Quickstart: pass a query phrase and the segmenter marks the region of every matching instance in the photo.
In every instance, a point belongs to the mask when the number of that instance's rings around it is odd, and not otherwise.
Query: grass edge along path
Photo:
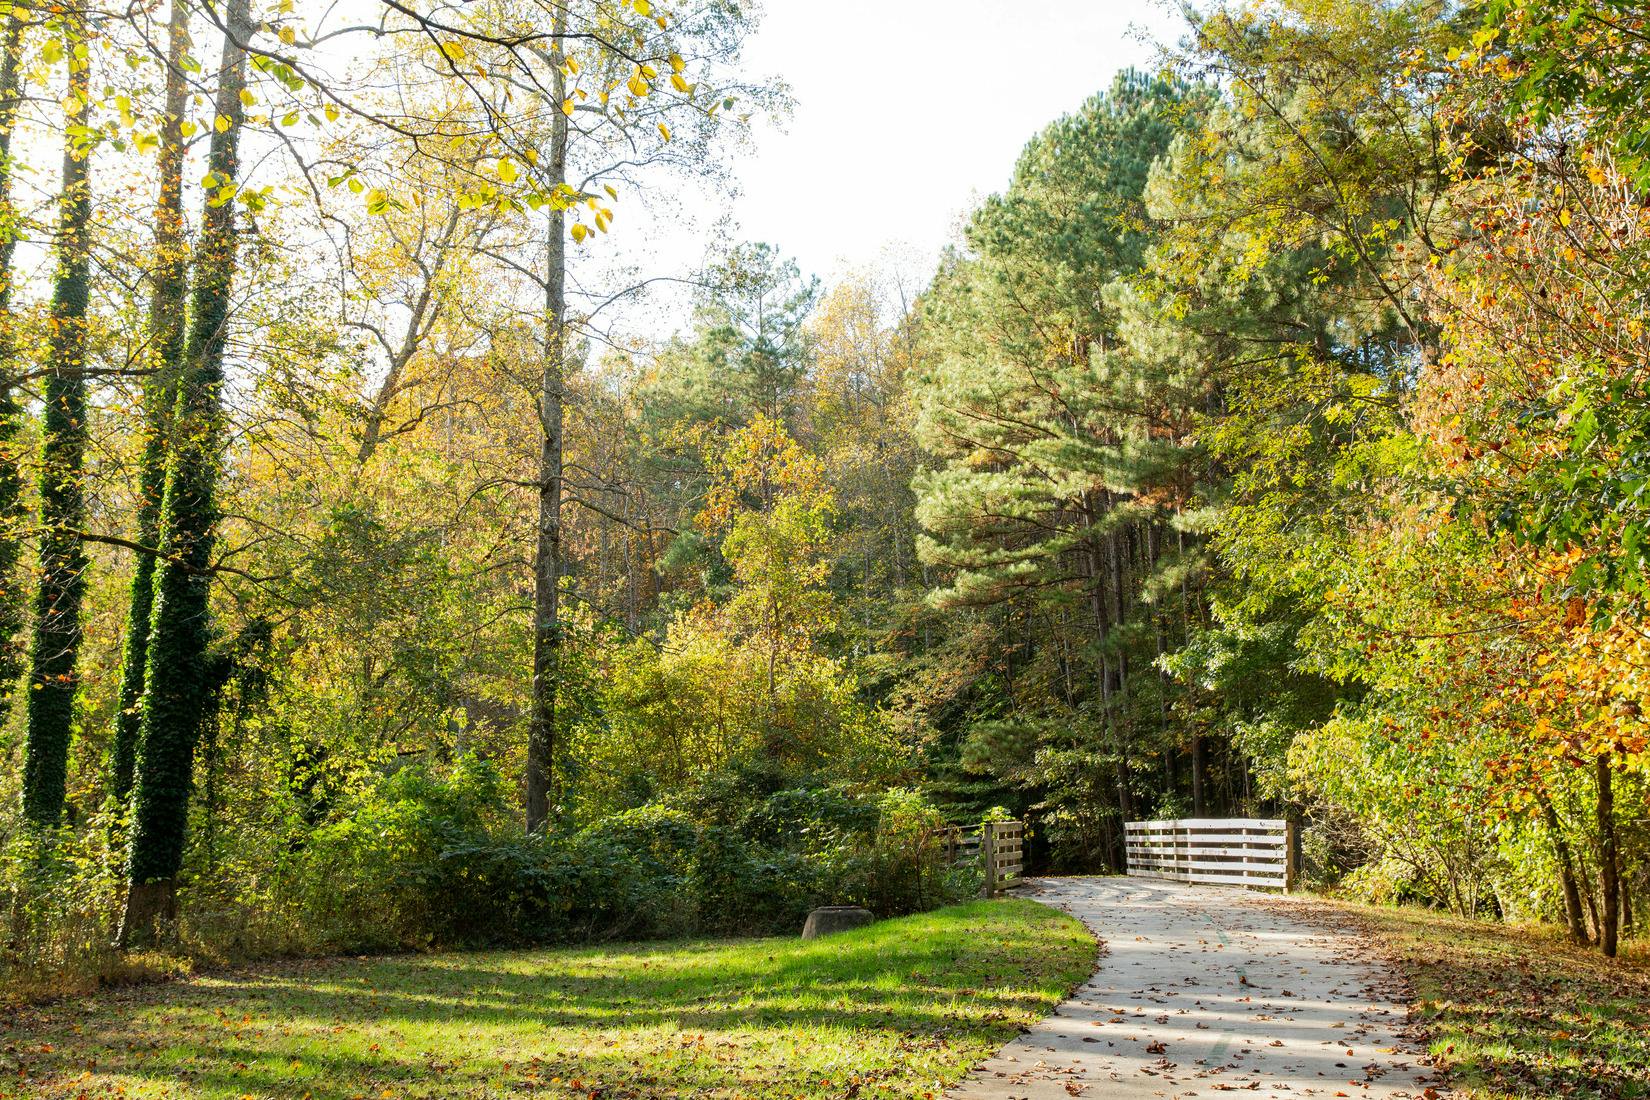
[[[1590,949],[1567,943],[1557,928],[1512,926],[1464,919],[1412,907],[1386,907],[1335,901],[1325,903],[1325,919],[1350,919],[1410,985],[1412,1021],[1433,1061],[1458,1096],[1472,1100],[1514,1100],[1582,1097],[1620,1100],[1650,1097],[1650,951],[1640,942],[1612,963]]]
[[[1078,920],[1033,902],[1010,899],[956,906],[814,941],[791,938],[674,942],[528,951],[488,951],[293,962],[71,999],[23,1010],[0,1026],[0,1096],[241,1100],[536,1097],[548,1100],[667,1100],[678,1097],[772,1100],[797,1097],[935,1098],[972,1066],[1054,1007],[1092,973],[1099,947]]]

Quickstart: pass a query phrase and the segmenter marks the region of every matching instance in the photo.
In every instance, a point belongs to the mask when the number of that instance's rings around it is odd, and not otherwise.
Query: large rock
[[[807,917],[801,938],[810,939],[868,925],[874,921],[874,916],[869,910],[855,906],[827,906],[812,910]]]

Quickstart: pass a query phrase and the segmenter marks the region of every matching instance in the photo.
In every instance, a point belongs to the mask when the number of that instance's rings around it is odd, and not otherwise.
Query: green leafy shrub
[[[825,787],[799,787],[763,794],[770,781],[735,775],[718,789],[737,796],[697,813],[681,806],[651,805],[606,816],[582,829],[544,836],[522,834],[506,785],[494,764],[467,755],[446,769],[410,766],[370,784],[337,806],[329,820],[279,857],[274,886],[240,903],[265,926],[237,936],[251,951],[332,952],[454,945],[554,943],[677,937],[695,934],[743,935],[798,929],[808,909],[820,904],[863,903],[881,916],[915,912],[970,895],[978,882],[947,867],[942,815],[914,791],[896,791],[870,800]],[[222,906],[212,912],[220,941],[234,914]]]
[[[8,988],[37,988],[53,992],[72,991],[56,987],[55,975],[82,975],[91,985],[117,961],[107,920],[116,900],[114,882],[105,869],[114,859],[105,842],[107,829],[60,830],[23,830],[0,848],[0,882],[5,883],[0,899],[4,909],[4,936],[0,940],[0,975]]]

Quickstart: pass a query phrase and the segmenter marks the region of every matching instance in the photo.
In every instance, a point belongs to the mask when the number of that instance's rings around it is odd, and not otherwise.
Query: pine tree
[[[235,202],[248,44],[253,31],[249,0],[235,0],[226,8],[225,35],[216,101],[217,118],[208,158],[207,205],[197,257],[183,370],[179,379],[159,525],[161,560],[157,569],[135,767],[126,905],[119,940],[128,947],[153,941],[160,922],[174,916],[176,879],[183,863],[195,747],[222,679],[210,658],[210,566],[218,519],[217,481],[226,428],[221,401],[224,352],[231,294],[237,263]]]
[[[1139,271],[1147,245],[1144,196],[1150,169],[1206,95],[1168,81],[1127,73],[1075,114],[1055,122],[1026,147],[1008,191],[987,201],[969,224],[966,252],[947,260],[925,302],[924,343],[929,366],[918,384],[919,438],[942,462],[915,479],[922,559],[950,579],[932,598],[946,607],[1015,605],[1003,627],[1026,632],[1012,675],[1055,681],[1060,690],[1040,693],[1065,719],[1048,728],[1088,730],[1086,739],[1045,746],[1045,759],[1063,761],[1055,787],[1073,791],[1099,769],[1108,773],[1117,817],[1136,814],[1133,767],[1145,754],[1133,731],[1141,725],[1163,728],[1164,684],[1150,667],[1167,642],[1158,594],[1165,571],[1185,561],[1172,527],[1195,479],[1196,449],[1188,444],[1189,411],[1203,397],[1201,380],[1157,369],[1121,347],[1116,306],[1107,297],[1119,278]],[[1001,728],[979,722],[977,737],[1001,736]],[[1113,860],[1121,832],[1112,828]]]
[[[43,438],[40,485],[41,512],[40,581],[35,600],[28,697],[23,797],[26,816],[36,825],[54,826],[61,817],[66,790],[68,757],[77,691],[86,564],[81,535],[85,520],[84,467],[87,440],[85,366],[90,246],[90,180],[89,173],[90,71],[83,14],[68,11],[60,17],[69,72],[57,265],[50,315],[49,363],[44,390]]]

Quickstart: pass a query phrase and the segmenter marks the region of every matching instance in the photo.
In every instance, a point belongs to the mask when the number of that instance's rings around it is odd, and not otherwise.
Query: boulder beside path
[[[876,919],[869,910],[856,906],[827,906],[814,909],[808,914],[802,934],[802,939],[811,939],[868,925]]]

